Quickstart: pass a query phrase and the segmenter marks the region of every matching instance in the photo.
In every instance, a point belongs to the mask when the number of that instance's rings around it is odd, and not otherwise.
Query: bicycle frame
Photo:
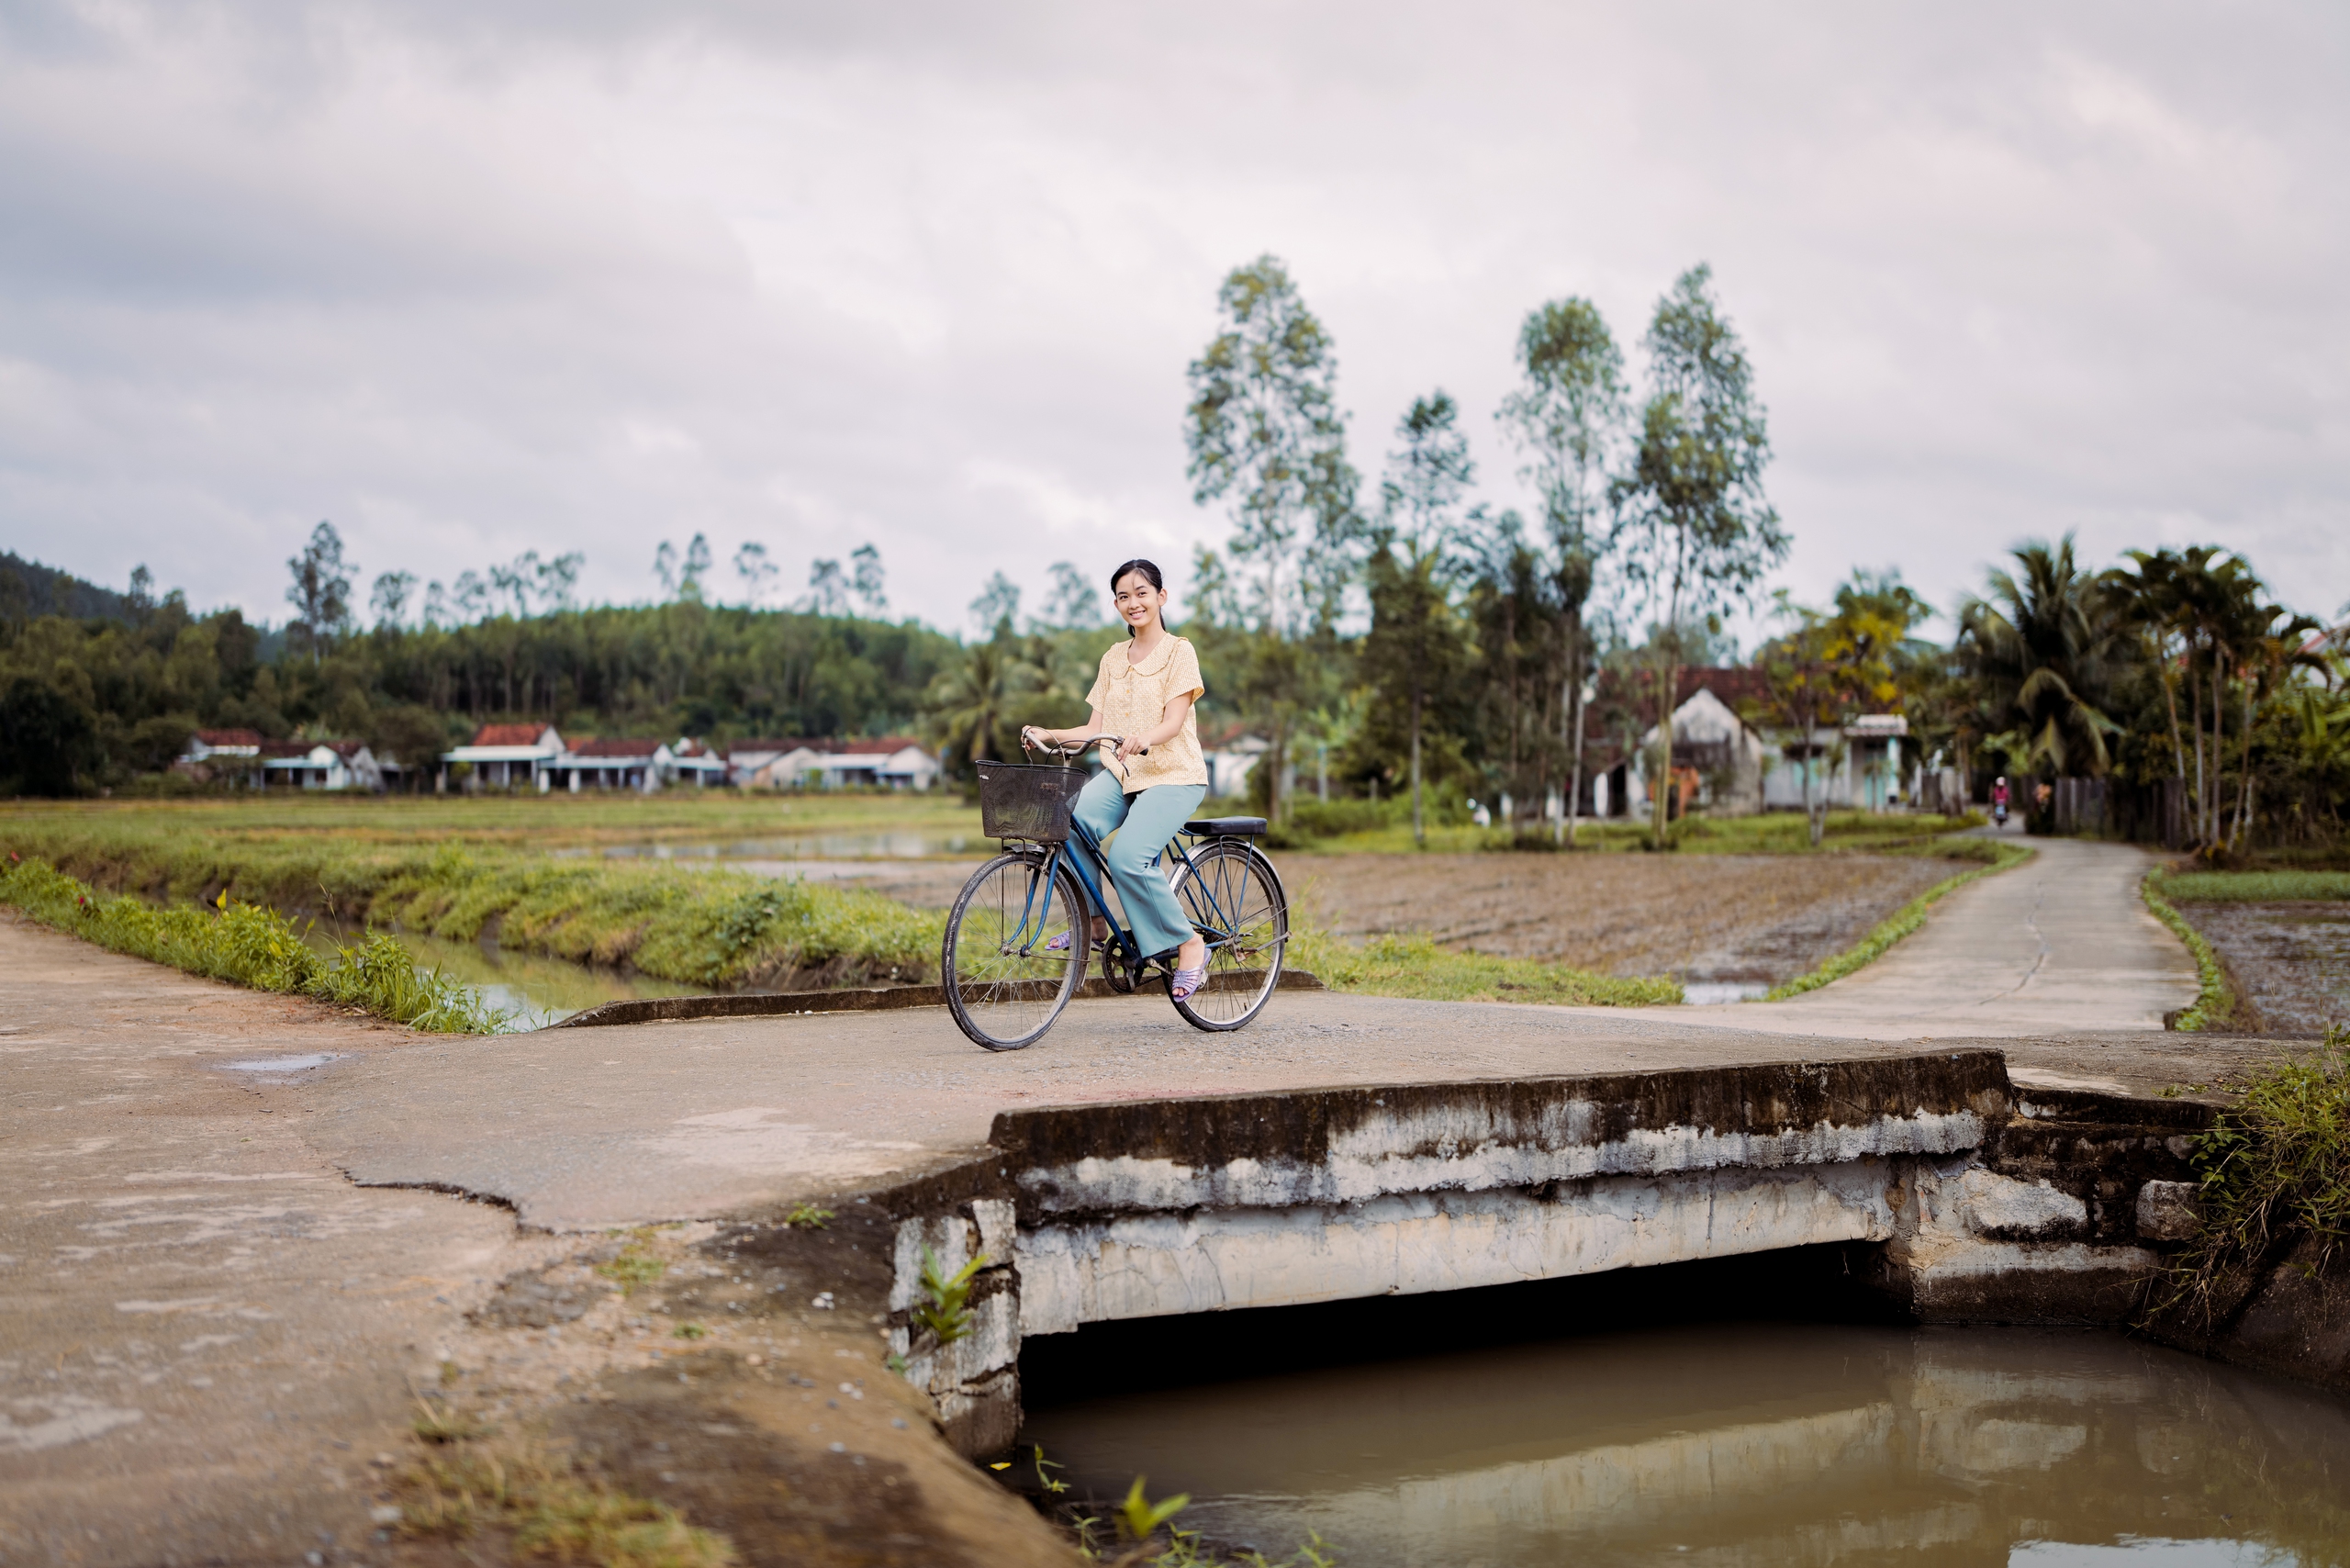
[[[1102,917],[1117,949],[1131,958],[1126,967],[1137,975],[1150,956],[1139,954],[1137,938],[1111,913],[1102,886],[1109,879],[1104,851],[1097,839],[1081,823],[1070,822],[1072,840],[1052,846],[1043,863],[1043,875],[1033,884],[1017,929],[1019,952],[1024,957],[1047,926],[1055,868],[1065,860],[1084,889],[1093,909]],[[1232,942],[1231,918],[1220,909],[1203,877],[1193,881],[1208,902],[1208,914],[1220,923],[1222,929],[1205,928],[1195,920],[1192,925],[1211,950]],[[1181,866],[1192,868],[1182,834],[1178,834],[1161,853],[1173,855]],[[1035,913],[1035,936],[1028,935],[1030,912]],[[1072,942],[1087,941],[1091,934],[1078,933]],[[1082,845],[1082,854],[1069,853],[1072,845]]]

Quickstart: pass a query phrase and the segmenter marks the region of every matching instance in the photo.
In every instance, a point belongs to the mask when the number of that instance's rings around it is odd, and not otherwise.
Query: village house
[[[940,760],[910,737],[883,738],[842,742],[808,738],[750,740],[730,745],[725,760],[733,781],[746,787],[774,789],[829,789],[857,786],[926,790],[934,786],[941,771]]]
[[[446,790],[452,766],[468,764],[472,770],[469,787],[530,785],[544,792],[551,785],[550,771],[565,749],[563,738],[553,726],[530,723],[481,724],[470,743],[442,754],[438,789]]]
[[[1209,797],[1237,798],[1245,794],[1252,769],[1270,748],[1270,742],[1241,725],[1236,724],[1202,734],[1203,754],[1208,775],[1207,793]]]
[[[263,779],[270,786],[326,790],[358,789],[379,792],[384,787],[384,777],[369,746],[357,741],[309,742],[260,742],[259,750]]]
[[[199,782],[235,780],[250,786],[261,783],[261,749],[264,740],[256,730],[240,729],[195,730],[172,768]]]
[[[560,787],[575,794],[585,789],[628,789],[648,793],[662,787],[673,757],[669,747],[655,739],[580,737],[567,742],[548,767],[546,788]]]
[[[727,760],[705,747],[700,742],[689,737],[682,737],[668,748],[671,756],[660,774],[665,782],[681,783],[689,780],[697,787],[728,782],[730,771]]]

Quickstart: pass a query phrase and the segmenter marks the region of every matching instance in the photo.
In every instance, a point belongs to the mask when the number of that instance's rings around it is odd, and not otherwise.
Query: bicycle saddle
[[[1265,834],[1267,828],[1267,819],[1257,817],[1222,817],[1192,820],[1184,823],[1184,831],[1196,836],[1212,837],[1256,836]]]

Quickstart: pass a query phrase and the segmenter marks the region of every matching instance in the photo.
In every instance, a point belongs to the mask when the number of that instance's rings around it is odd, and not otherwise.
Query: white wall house
[[[464,762],[473,767],[472,787],[530,785],[543,792],[551,786],[550,770],[565,749],[564,740],[554,727],[521,723],[481,725],[471,743],[442,754],[439,788],[446,789],[449,766]]]
[[[730,771],[728,761],[688,737],[682,737],[668,747],[669,759],[663,767],[661,776],[664,782],[691,783],[698,787],[727,782]]]
[[[1764,777],[1774,755],[1766,741],[1713,690],[1701,684],[1680,705],[1673,713],[1673,768],[1689,794],[1689,805],[1705,807],[1719,814],[1748,814],[1764,809],[1766,795]],[[1660,733],[1653,725],[1644,734],[1627,771],[1630,811],[1646,811],[1652,798],[1646,770]]]
[[[859,786],[926,790],[934,786],[941,771],[939,759],[912,738],[885,737],[846,742],[799,739],[745,741],[728,747],[726,762],[732,781],[747,787],[775,789],[839,788]]]
[[[1823,799],[1830,809],[1883,811],[1893,803],[1901,788],[1906,717],[1897,714],[1864,714],[1840,726],[1817,730],[1807,741],[1789,732],[1774,736],[1774,759],[1763,781],[1766,810],[1801,810],[1805,807],[1803,759],[1807,749],[1811,756],[1814,800]],[[1835,755],[1841,741],[1842,756]]]
[[[259,733],[250,729],[196,730],[189,737],[173,768],[199,780],[235,778],[251,785],[262,780],[261,749],[264,742]]]
[[[666,745],[652,739],[580,737],[567,744],[548,769],[549,787],[561,787],[575,794],[585,789],[599,790],[627,789],[647,793],[662,787],[674,758]]]
[[[344,741],[314,743],[261,743],[261,764],[264,780],[271,786],[331,790],[360,789],[380,791],[384,778],[370,749],[362,742]]]
[[[1263,737],[1243,731],[1225,735],[1218,745],[1203,750],[1208,775],[1208,797],[1236,798],[1246,794],[1249,774],[1270,748],[1270,743]]]

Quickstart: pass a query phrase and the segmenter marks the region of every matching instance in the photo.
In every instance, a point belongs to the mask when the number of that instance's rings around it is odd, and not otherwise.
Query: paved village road
[[[1933,908],[1925,925],[1874,964],[1829,986],[1788,1001],[1635,1010],[1644,1016],[1695,1026],[1794,1036],[1904,1041],[2063,1036],[2163,1029],[2165,1014],[2189,1006],[2198,992],[2197,968],[2183,945],[2145,909],[2137,890],[2154,857],[2132,846],[2064,839],[2034,839],[2032,860],[1961,889]]]

